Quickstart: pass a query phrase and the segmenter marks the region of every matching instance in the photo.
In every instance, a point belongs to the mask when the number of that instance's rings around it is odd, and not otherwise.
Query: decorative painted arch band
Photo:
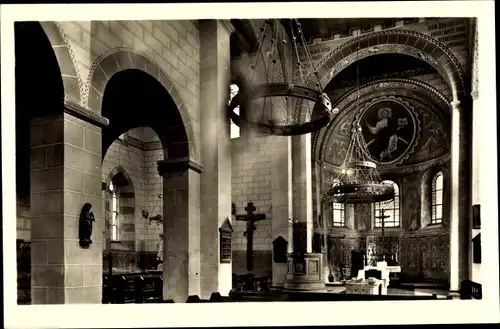
[[[352,89],[345,93],[332,104],[333,108],[337,107],[341,110],[338,115],[325,127],[313,135],[313,140],[312,144],[313,148],[312,153],[316,161],[322,162],[324,149],[324,144],[329,138],[331,132],[337,123],[341,121],[343,117],[347,114],[345,109],[351,107],[357,99],[358,91],[362,91],[362,95],[375,94],[382,94],[397,96],[403,96],[399,90],[407,94],[412,94],[424,101],[435,104],[443,109],[447,109],[451,112],[451,104],[447,98],[438,90],[432,86],[421,81],[410,79],[382,79],[373,81]],[[382,89],[394,91],[382,91]]]
[[[367,34],[353,39],[341,45],[335,49],[324,59],[317,65],[318,76],[322,85],[325,86],[338,74],[348,66],[360,59],[375,55],[393,53],[397,53],[418,58],[426,62],[437,70],[449,85],[452,92],[453,100],[458,101],[466,94],[466,74],[459,61],[447,47],[437,40],[429,36],[415,31],[399,29],[390,29]],[[313,71],[307,78],[307,86],[314,87],[317,81]]]
[[[99,56],[94,62],[89,72],[82,97],[84,105],[91,109],[98,114],[101,111],[104,93],[107,84],[113,75],[121,71],[129,69],[135,69],[140,70],[154,77],[166,90],[176,105],[182,119],[189,143],[189,155],[197,160],[199,158],[196,146],[196,139],[191,121],[191,117],[180,93],[170,77],[161,67],[161,66],[147,55],[135,49],[126,47],[117,47],[108,50]]]
[[[64,89],[64,101],[76,104],[80,104],[81,100],[81,91],[82,83],[78,73],[78,66],[76,62],[74,54],[68,42],[68,40],[63,30],[56,22],[50,21],[41,21],[39,22],[51,45],[59,66]]]

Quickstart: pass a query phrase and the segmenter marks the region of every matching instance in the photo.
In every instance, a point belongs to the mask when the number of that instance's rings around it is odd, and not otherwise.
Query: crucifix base
[[[287,254],[288,264],[288,272],[287,272],[284,284],[284,291],[293,292],[325,291],[325,283],[323,267],[323,255],[320,253],[308,253],[304,254]]]

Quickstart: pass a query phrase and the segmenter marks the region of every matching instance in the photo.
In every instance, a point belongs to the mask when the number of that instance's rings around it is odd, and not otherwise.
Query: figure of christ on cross
[[[244,234],[247,239],[247,248],[246,252],[247,260],[247,269],[249,272],[253,270],[253,234],[256,229],[255,222],[265,219],[265,214],[253,213],[256,209],[252,202],[250,201],[245,209],[247,213],[246,215],[236,215],[235,204],[232,204],[232,213],[235,217],[236,220],[245,221],[247,222],[247,228]]]
[[[385,230],[384,232],[385,226],[385,219],[390,217],[389,215],[385,215],[385,209],[380,209],[380,214],[375,218],[381,219],[381,232],[382,236],[385,236]]]

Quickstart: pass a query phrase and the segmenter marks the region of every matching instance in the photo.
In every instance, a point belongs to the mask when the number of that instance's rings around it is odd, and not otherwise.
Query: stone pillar
[[[200,174],[203,168],[198,164],[185,158],[178,159],[174,158],[158,161],[158,170],[163,179],[163,208],[164,220],[163,225],[164,243],[163,250],[164,254],[163,263],[164,282],[163,287],[163,296],[165,300],[172,299],[177,303],[186,301],[189,295],[200,295]]]
[[[288,291],[316,291],[325,289],[324,274],[322,269],[323,262],[321,253],[312,253],[313,215],[312,184],[312,155],[311,134],[302,134],[304,135],[292,136],[292,171],[293,215],[292,219],[293,223],[293,228],[292,245],[293,251],[289,256],[289,270],[285,282],[284,288]]]
[[[472,183],[472,197],[471,204],[476,205],[481,205],[481,201],[482,199],[480,191],[481,161],[481,151],[488,153],[482,146],[481,136],[484,132],[484,125],[482,125],[484,118],[484,112],[479,95],[479,50],[478,27],[476,24],[474,34],[474,43],[472,61],[472,90],[471,94],[472,100],[472,149],[472,175],[471,179]],[[471,238],[469,244],[469,261],[471,265],[470,274],[470,279],[475,282],[480,283],[482,282],[481,273],[481,264],[473,264],[473,248],[472,239],[481,232],[480,229],[473,229],[472,220],[471,221]],[[487,148],[491,147],[489,144]]]
[[[312,253],[313,215],[312,184],[312,155],[311,134],[303,134],[305,135],[293,136],[292,139],[292,159],[293,163],[292,167],[293,191],[293,205],[294,221],[305,224],[306,228],[306,253]]]
[[[461,281],[469,278],[469,245],[470,229],[469,225],[471,208],[470,198],[471,190],[471,156],[470,129],[471,109],[464,109],[463,105],[458,102],[452,102],[451,169],[451,197],[450,228],[450,292],[456,295],[459,290]]]
[[[102,261],[104,218],[101,190],[101,128],[79,119],[68,113],[63,113],[55,116],[31,120],[30,126],[31,214],[31,238],[32,304],[102,303]],[[93,243],[86,249],[79,246],[79,217],[84,203],[90,203],[95,217],[91,239]]]
[[[472,111],[473,115],[472,126],[472,170],[471,179],[472,189],[471,204],[475,205],[477,204],[481,205],[480,184],[480,161],[482,145],[481,144],[481,134],[483,133],[481,125],[482,120],[481,115],[482,110],[479,98],[477,92],[473,92],[471,96],[473,97]],[[478,283],[481,283],[481,268],[480,264],[473,264],[473,250],[472,239],[481,231],[474,229],[473,230],[472,219],[470,225],[471,233],[471,238],[468,244],[469,248],[470,277],[471,280]]]
[[[288,242],[289,240],[288,247],[288,252],[290,255],[293,251],[293,220],[294,216],[293,197],[293,167],[292,144],[292,137],[288,137],[287,142],[287,160],[288,168],[287,166],[288,182]]]
[[[284,238],[288,243],[287,248],[290,248],[291,242],[289,235],[289,217],[290,219],[289,208],[290,201],[288,198],[291,193],[291,184],[289,181],[288,169],[289,163],[288,159],[289,155],[289,150],[288,146],[290,138],[289,136],[269,136],[272,140],[270,144],[273,145],[273,151],[271,157],[271,186],[272,208],[272,219],[271,226],[273,242],[280,236]],[[272,286],[278,288],[282,288],[284,284],[285,278],[288,268],[288,263],[278,263],[274,262],[274,248],[273,250],[272,277]]]
[[[471,265],[472,261],[469,261],[469,253],[471,250],[468,245],[471,244],[472,200],[472,140],[472,99],[468,98],[466,103],[460,105],[461,114],[460,119],[460,147],[459,170],[459,221],[459,233],[460,237],[459,242],[459,282],[470,279]]]
[[[219,20],[202,20],[200,24],[200,38],[201,42],[200,55],[200,79],[201,133],[203,137],[201,141],[201,159],[204,165],[204,172],[201,178],[201,215],[203,219],[201,226],[201,298],[209,298],[214,291],[227,296],[232,288],[232,263],[220,263],[219,229],[227,218],[231,221],[231,151],[230,124],[227,114],[230,80],[230,51],[229,36],[233,29],[230,22]]]

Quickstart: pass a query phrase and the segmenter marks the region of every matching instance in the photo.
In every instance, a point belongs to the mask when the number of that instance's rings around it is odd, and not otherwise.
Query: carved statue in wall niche
[[[95,222],[95,218],[93,213],[91,210],[93,206],[89,203],[85,203],[81,211],[79,219],[79,243],[82,248],[88,247],[92,242],[91,238],[93,222]]]

